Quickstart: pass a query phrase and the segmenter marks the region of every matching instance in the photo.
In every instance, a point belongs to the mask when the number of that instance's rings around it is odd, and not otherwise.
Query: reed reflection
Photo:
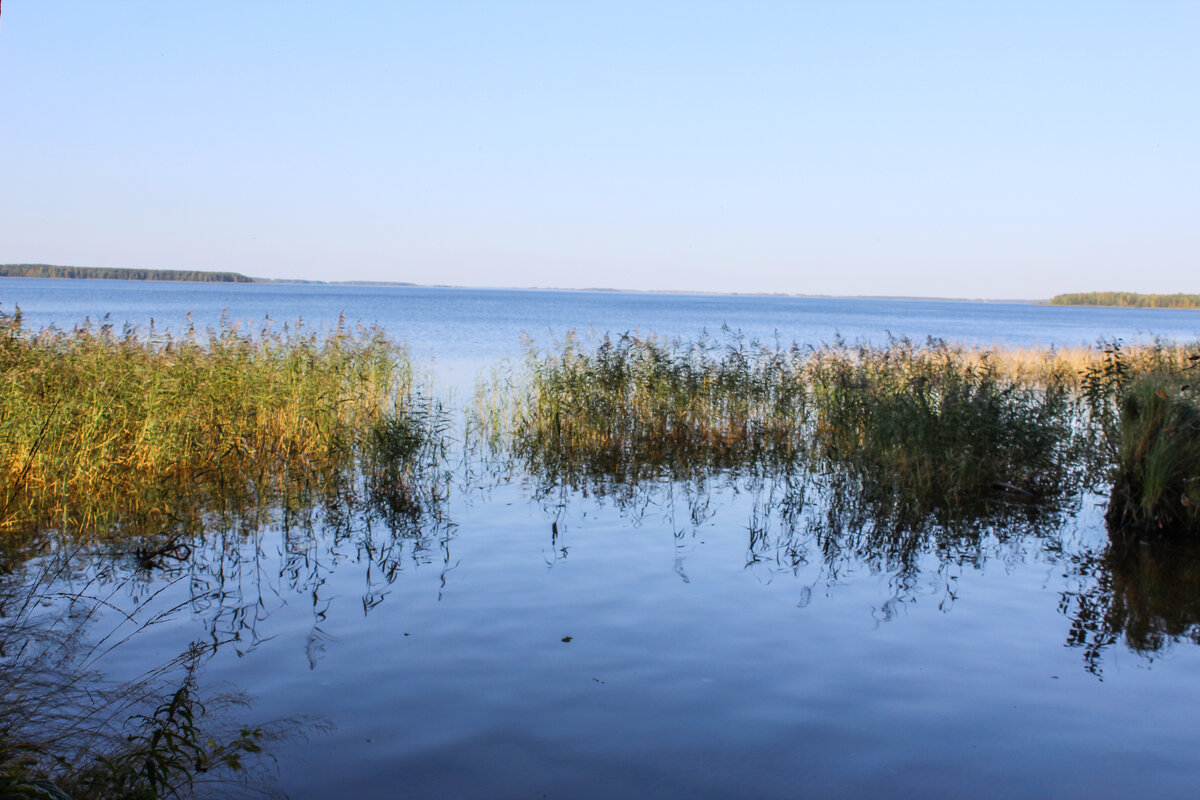
[[[935,599],[941,611],[950,611],[962,592],[961,575],[996,560],[1009,564],[1036,562],[1065,565],[1070,586],[1059,595],[1058,609],[1070,622],[1066,645],[1081,650],[1086,671],[1102,677],[1106,652],[1118,645],[1150,661],[1180,643],[1200,643],[1200,543],[1178,538],[1160,538],[1132,543],[1081,544],[1067,534],[1082,502],[1045,504],[1001,496],[956,509],[953,515],[935,512],[915,514],[912,506],[881,493],[868,477],[843,470],[760,473],[728,470],[685,480],[656,479],[621,483],[605,476],[590,484],[584,476],[555,474],[532,477],[532,485],[547,514],[559,519],[572,503],[611,502],[635,525],[669,522],[677,540],[675,571],[686,581],[686,542],[702,535],[699,529],[714,519],[714,503],[742,509],[746,566],[794,576],[815,563],[820,566],[820,583],[831,586],[864,569],[888,576],[889,596],[882,598],[874,613],[881,620],[891,619],[902,605]]]
[[[1059,608],[1072,621],[1067,645],[1081,649],[1087,669],[1097,675],[1102,675],[1104,653],[1119,643],[1145,658],[1155,658],[1179,643],[1200,644],[1200,543],[1176,539],[1171,541],[1114,543],[1097,550],[1088,550],[1069,556],[1071,587],[1060,595]]]
[[[393,421],[391,427],[367,443],[354,463],[295,476],[277,476],[270,492],[241,490],[254,484],[235,483],[217,495],[202,486],[187,514],[154,519],[147,526],[126,525],[92,536],[63,527],[38,530],[4,552],[9,570],[23,574],[34,564],[54,564],[56,590],[69,591],[81,580],[112,595],[104,604],[113,609],[157,608],[167,616],[183,611],[204,624],[212,652],[231,647],[243,656],[272,636],[267,619],[291,597],[304,597],[313,619],[305,647],[310,666],[315,667],[331,634],[329,581],[337,570],[343,585],[348,568],[362,572],[361,610],[365,615],[380,604],[406,564],[449,564],[453,527],[445,516],[449,480],[443,469],[442,440],[427,439]]]
[[[224,796],[275,797],[274,768],[269,751],[272,744],[329,730],[325,722],[304,716],[247,723],[251,699],[229,687],[207,685],[201,673],[223,643],[194,641],[174,658],[148,665],[145,661],[113,668],[117,651],[136,647],[156,630],[176,621],[186,604],[157,602],[176,580],[149,587],[114,561],[81,558],[79,554],[53,553],[26,561],[22,568],[0,581],[0,796],[66,798],[182,797],[206,791]]]
[[[333,592],[326,589],[336,571],[344,587],[347,570],[357,570],[361,581],[360,613],[368,614],[385,600],[390,587],[409,566],[449,566],[454,527],[445,516],[444,497],[430,497],[417,504],[410,490],[401,498],[380,491],[367,480],[355,486],[343,483],[304,506],[293,505],[211,524],[204,532],[186,539],[186,555],[161,559],[150,569],[139,569],[134,585],[144,584],[147,589],[175,579],[187,582],[187,606],[194,618],[204,620],[214,646],[232,647],[244,655],[273,634],[266,623],[272,612],[291,597],[303,597],[312,614],[312,627],[306,641],[306,654],[311,668],[317,665],[336,624],[330,617]]]

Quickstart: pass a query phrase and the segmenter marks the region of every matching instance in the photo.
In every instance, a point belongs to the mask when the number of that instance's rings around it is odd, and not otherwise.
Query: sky
[[[1072,291],[1200,292],[1200,1],[914,2],[361,2],[6,0],[0,18],[0,262],[223,270],[270,278],[403,281],[429,284],[1034,299]]]

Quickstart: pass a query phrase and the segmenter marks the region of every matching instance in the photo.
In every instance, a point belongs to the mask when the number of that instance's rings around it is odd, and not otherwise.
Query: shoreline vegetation
[[[1090,306],[1159,309],[1200,309],[1200,294],[1141,294],[1129,292],[1091,292],[1055,295],[1050,301],[1050,305],[1071,306]]]
[[[0,277],[46,278],[57,279],[94,279],[117,280],[210,282],[227,283],[251,283],[252,279],[239,273],[192,270],[182,270],[64,266],[41,264],[2,264],[0,268]]]
[[[230,322],[204,332],[190,329],[180,335],[83,325],[71,331],[24,329],[19,312],[0,316],[0,535],[10,547],[49,531],[80,541],[172,537],[202,529],[207,515],[246,516],[278,505],[286,510],[333,492],[375,502],[391,518],[436,508],[441,490],[438,477],[424,468],[437,460],[438,433],[444,425],[439,404],[422,393],[407,353],[376,329],[308,330],[303,325],[249,332]]]
[[[537,477],[544,495],[563,487],[619,496],[641,481],[690,479],[741,473],[813,480],[827,496],[859,503],[863,514],[876,522],[912,530],[984,518],[1014,501],[1049,508],[1070,505],[1086,489],[1113,488],[1109,528],[1114,539],[1169,530],[1200,535],[1200,486],[1192,454],[1200,451],[1200,412],[1188,377],[1200,361],[1197,347],[1160,343],[1123,349],[1119,343],[1079,349],[984,349],[898,339],[885,346],[851,345],[841,341],[810,348],[772,348],[733,337],[723,342],[665,341],[627,336],[583,344],[573,338],[549,350],[530,350],[524,365],[500,372],[476,391],[476,435],[514,470]]]
[[[251,277],[240,273],[215,271],[67,266],[40,264],[0,264],[0,278],[29,278],[107,280],[165,281],[217,283],[261,284],[265,283],[335,285],[390,286],[416,286],[410,282],[349,280],[345,281],[320,281],[293,279],[272,279]]]

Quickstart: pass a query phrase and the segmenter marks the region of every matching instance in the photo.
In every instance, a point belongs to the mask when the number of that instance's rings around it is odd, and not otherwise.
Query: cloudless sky
[[[1200,1],[1106,2],[608,2],[358,2],[6,0],[0,20],[0,261],[240,271],[253,276],[335,280],[392,280],[478,286],[540,286],[1012,298],[1039,298],[1074,290],[1200,291]]]

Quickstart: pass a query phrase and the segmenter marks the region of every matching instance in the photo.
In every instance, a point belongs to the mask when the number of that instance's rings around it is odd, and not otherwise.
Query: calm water
[[[1090,498],[1057,514],[962,532],[920,531],[901,538],[869,525],[838,526],[819,492],[790,507],[774,483],[717,475],[704,483],[546,489],[534,475],[466,474],[461,468],[442,518],[392,532],[374,522],[314,516],[309,525],[276,522],[251,531],[215,531],[190,559],[148,571],[117,561],[114,603],[143,615],[178,605],[182,609],[104,658],[110,675],[133,675],[178,653],[192,640],[224,641],[203,671],[205,683],[231,685],[254,696],[251,719],[314,716],[335,724],[333,733],[280,744],[280,787],[296,798],[358,797],[597,798],[634,797],[1193,797],[1199,781],[1200,552],[1137,552],[1131,560],[1107,560],[1101,511]],[[1200,314],[973,303],[419,289],[60,282],[0,280],[3,309],[20,303],[32,324],[72,325],[83,316],[178,326],[190,308],[199,324],[230,317],[331,323],[338,315],[384,326],[454,386],[497,358],[520,356],[522,330],[546,342],[572,329],[639,330],[689,337],[727,325],[755,337],[802,341],[936,335],[960,341],[1077,344],[1103,337],[1200,339]]]

